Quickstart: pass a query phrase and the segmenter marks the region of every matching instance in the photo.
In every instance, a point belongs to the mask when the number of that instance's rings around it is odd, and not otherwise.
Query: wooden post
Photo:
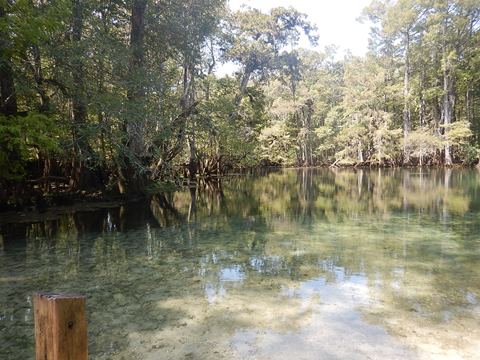
[[[85,296],[48,293],[36,293],[33,298],[34,302],[35,335],[36,345],[36,360],[88,360],[87,337],[87,324],[85,312]]]

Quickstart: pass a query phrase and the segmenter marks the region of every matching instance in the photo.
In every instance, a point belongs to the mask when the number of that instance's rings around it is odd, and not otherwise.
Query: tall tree
[[[92,162],[93,150],[88,142],[87,125],[87,98],[85,88],[85,66],[84,62],[85,54],[83,50],[82,38],[83,34],[84,24],[85,2],[78,0],[72,0],[71,31],[72,54],[71,55],[71,66],[72,88],[70,92],[72,94],[73,142],[73,152],[71,184],[74,189],[82,189],[94,186],[99,186],[98,182],[93,181]]]
[[[7,32],[8,28],[6,25],[6,12],[5,5],[0,3],[0,112],[5,116],[14,115],[17,113],[17,97],[15,89],[14,78],[11,61],[11,45],[9,40],[10,34]]]
[[[147,5],[147,0],[133,0],[131,9],[130,28],[130,57],[128,71],[128,79],[127,92],[128,106],[125,110],[123,123],[125,142],[125,146],[122,150],[122,154],[119,175],[119,189],[121,193],[129,194],[136,194],[140,193],[144,190],[146,178],[145,170],[142,162],[142,158],[145,148],[145,114],[144,110],[145,86],[145,68],[145,13]]]
[[[235,62],[241,66],[239,93],[236,99],[238,105],[246,91],[249,81],[253,75],[266,77],[269,73],[278,69],[278,61],[281,55],[286,52],[286,46],[295,46],[299,41],[301,34],[305,34],[313,44],[318,39],[314,33],[316,28],[307,20],[307,16],[292,8],[285,8],[279,7],[271,10],[268,15],[255,9],[235,12],[232,16],[227,29],[230,40],[230,45],[225,55],[227,60]]]

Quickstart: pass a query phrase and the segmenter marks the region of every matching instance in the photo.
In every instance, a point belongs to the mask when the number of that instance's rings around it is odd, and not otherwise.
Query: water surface
[[[31,293],[41,290],[84,293],[87,297],[90,359],[470,359],[478,359],[480,349],[480,174],[473,170],[342,170],[314,169],[276,171],[261,175],[235,176],[215,184],[209,184],[127,206],[55,216],[47,221],[7,223],[0,218],[0,359],[32,359],[34,354]]]

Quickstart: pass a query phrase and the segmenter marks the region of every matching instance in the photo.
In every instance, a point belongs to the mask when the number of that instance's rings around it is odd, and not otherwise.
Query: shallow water
[[[86,293],[89,328],[90,359],[475,359],[480,352],[480,173],[473,170],[338,170],[316,169],[277,171],[261,175],[232,177],[219,184],[211,184],[128,206],[69,214],[42,222],[0,223],[0,359],[30,359],[34,355],[31,294],[37,290]]]

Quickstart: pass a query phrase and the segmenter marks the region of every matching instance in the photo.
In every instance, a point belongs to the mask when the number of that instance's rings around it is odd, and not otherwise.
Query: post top
[[[71,299],[85,299],[85,295],[75,294],[60,293],[50,292],[37,292],[33,295],[43,298],[45,298],[48,300],[52,300]]]

